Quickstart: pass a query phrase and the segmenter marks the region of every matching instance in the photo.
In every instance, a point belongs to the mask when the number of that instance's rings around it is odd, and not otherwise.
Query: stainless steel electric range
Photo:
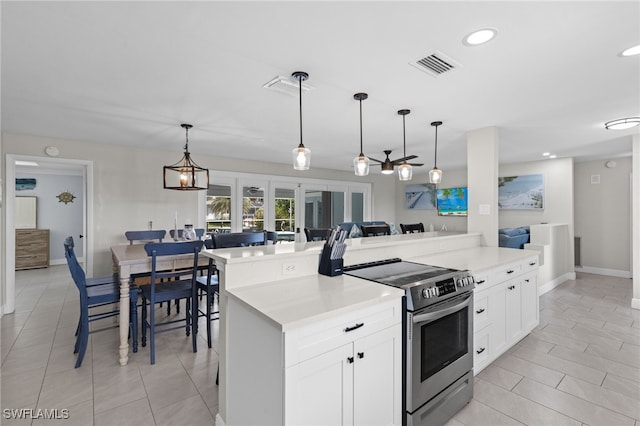
[[[405,291],[406,305],[403,348],[405,356],[403,366],[404,391],[403,400],[406,412],[405,423],[410,426],[429,426],[443,424],[473,398],[473,299],[474,279],[469,272],[405,261],[395,258],[345,267],[344,273],[379,283],[400,288]]]

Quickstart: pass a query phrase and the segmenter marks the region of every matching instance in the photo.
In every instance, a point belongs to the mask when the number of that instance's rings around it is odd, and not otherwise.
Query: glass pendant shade
[[[300,134],[300,142],[298,146],[292,150],[292,156],[293,166],[295,170],[309,170],[311,153],[310,149],[306,148],[303,143],[302,108],[302,82],[308,79],[309,75],[305,72],[301,71],[297,71],[292,74],[292,77],[299,81],[299,112]]]
[[[400,181],[408,181],[412,179],[412,166],[409,164],[405,162],[398,167],[398,176]]]
[[[436,167],[433,168],[433,169],[429,171],[429,179],[430,183],[437,184],[441,182],[442,178],[442,171]]]
[[[370,162],[368,158],[361,152],[360,155],[354,158],[353,163],[354,168],[354,172],[356,176],[367,176],[369,173],[369,168]]]
[[[307,148],[301,143],[300,145],[292,150],[292,154],[293,166],[295,170],[309,170],[310,166],[310,161],[311,151]]]
[[[163,167],[163,186],[165,189],[180,190],[207,190],[209,186],[209,170],[198,166],[191,158],[188,148],[188,130],[193,127],[187,123],[180,126],[186,130],[186,138],[185,151],[181,160],[174,164]]]

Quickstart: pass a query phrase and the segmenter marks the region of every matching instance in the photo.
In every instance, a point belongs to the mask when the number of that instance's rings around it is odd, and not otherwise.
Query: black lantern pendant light
[[[360,154],[353,159],[354,172],[356,176],[367,176],[369,173],[369,159],[364,155],[363,150],[362,120],[362,101],[368,99],[368,94],[364,93],[354,93],[354,99],[359,101],[360,107]]]
[[[412,166],[405,160],[398,168],[398,176],[400,181],[408,181],[412,179]],[[403,157],[406,157],[406,139],[405,120],[405,116],[410,113],[410,109],[403,109],[398,111],[398,114],[402,116],[403,124]]]
[[[188,147],[188,132],[193,126],[189,124],[181,124],[181,127],[185,129],[186,141],[184,148],[184,155],[180,161],[172,165],[163,167],[163,180],[165,189],[182,190],[207,190],[209,186],[209,170],[198,166],[191,158]]]
[[[439,126],[443,124],[441,121],[435,121],[430,124],[435,127],[435,146],[434,165],[433,169],[429,173],[429,179],[430,183],[437,184],[441,182],[442,178],[442,174],[443,174],[441,170],[437,168],[437,131]]]
[[[299,100],[300,122],[300,142],[298,146],[292,150],[293,166],[295,170],[308,170],[310,167],[310,161],[311,151],[303,145],[302,130],[302,82],[308,79],[310,77],[306,72],[299,71],[292,73],[292,77],[299,81]]]

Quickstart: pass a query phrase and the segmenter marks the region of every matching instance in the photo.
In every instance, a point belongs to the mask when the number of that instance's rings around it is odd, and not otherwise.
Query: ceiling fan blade
[[[408,163],[409,165],[419,167],[425,165],[422,163]]]
[[[371,158],[373,157],[369,157],[368,156],[369,160],[375,161],[379,163],[383,163],[385,162],[377,159]]]
[[[400,163],[419,157],[416,155],[410,155],[408,156],[407,156],[393,160],[393,163],[396,164],[402,164]]]

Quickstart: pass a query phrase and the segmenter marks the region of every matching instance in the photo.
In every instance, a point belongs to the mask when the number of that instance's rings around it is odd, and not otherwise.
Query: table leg
[[[128,342],[130,314],[129,310],[130,308],[129,283],[129,277],[121,277],[120,282],[120,302],[119,325],[120,344],[119,349],[119,361],[121,366],[128,364],[128,351],[129,347]]]

